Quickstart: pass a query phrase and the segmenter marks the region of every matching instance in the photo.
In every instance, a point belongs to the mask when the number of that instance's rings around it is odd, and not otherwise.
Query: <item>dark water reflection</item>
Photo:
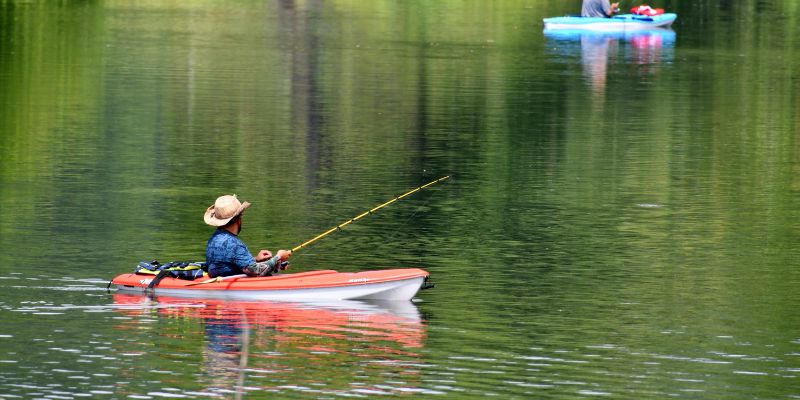
[[[800,396],[799,320],[800,160],[797,63],[798,8],[786,2],[686,2],[669,6],[680,15],[673,31],[617,36],[557,37],[542,32],[541,18],[573,12],[571,5],[552,2],[372,2],[360,4],[284,1],[260,3],[0,3],[0,258],[0,397],[42,398],[277,397],[314,397],[425,394],[451,397],[554,398],[790,398]],[[251,202],[241,237],[254,248],[291,247],[404,191],[449,173],[454,178],[391,206],[295,255],[294,271],[329,268],[347,271],[415,265],[429,270],[437,286],[401,312],[383,307],[219,303],[118,296],[105,291],[107,280],[144,260],[172,261],[201,259],[210,230],[200,216],[218,194],[234,192]]]

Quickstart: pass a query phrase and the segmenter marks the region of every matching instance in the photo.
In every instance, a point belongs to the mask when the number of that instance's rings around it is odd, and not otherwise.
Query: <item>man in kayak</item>
[[[612,16],[619,11],[619,2],[616,2],[610,5],[609,0],[583,0],[581,15],[583,17],[598,17],[603,18]]]
[[[279,271],[282,265],[293,253],[288,250],[279,250],[275,256],[268,250],[260,250],[254,258],[247,246],[238,236],[242,226],[242,214],[251,204],[247,202],[241,203],[235,195],[224,195],[217,198],[214,204],[207,209],[204,216],[205,223],[218,228],[207,242],[206,261],[210,277],[225,276],[244,274],[251,276],[268,276]]]

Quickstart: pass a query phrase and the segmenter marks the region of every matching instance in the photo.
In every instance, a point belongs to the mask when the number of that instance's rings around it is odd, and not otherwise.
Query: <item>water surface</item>
[[[545,35],[540,19],[575,12],[579,5],[535,1],[414,3],[272,2],[253,4],[218,2],[137,3],[111,2],[96,4],[7,2],[0,5],[0,231],[0,317],[0,398],[327,397],[424,394],[431,397],[574,398],[799,398],[800,350],[797,248],[800,243],[800,125],[798,121],[800,8],[789,1],[663,4],[680,15],[672,31],[622,35]],[[344,271],[411,266],[429,269],[437,286],[403,305],[238,303],[125,296],[106,291],[107,280],[145,260],[201,260],[210,230],[201,215],[219,194],[234,193],[254,204],[247,212],[242,237],[253,248],[290,248],[388,199],[446,174],[454,177],[368,217],[298,253],[291,262],[294,272],[328,267]]]

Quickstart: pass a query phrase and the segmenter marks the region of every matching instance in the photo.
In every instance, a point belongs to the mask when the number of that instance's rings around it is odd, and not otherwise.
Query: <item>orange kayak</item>
[[[241,275],[208,279],[186,280],[168,277],[162,279],[155,287],[147,289],[154,276],[129,273],[116,276],[111,283],[121,292],[139,292],[151,291],[157,295],[202,298],[218,298],[236,300],[289,300],[293,301],[312,300],[410,300],[422,287],[429,275],[427,271],[416,268],[404,268],[348,273],[338,272],[334,270],[321,270],[264,277],[248,277]]]

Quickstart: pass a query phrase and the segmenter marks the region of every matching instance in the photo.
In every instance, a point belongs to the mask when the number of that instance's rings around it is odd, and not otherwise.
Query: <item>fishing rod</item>
[[[437,179],[426,184],[413,189],[388,201],[362,213],[355,217],[338,225],[333,227],[309,240],[291,249],[291,251],[294,252],[301,249],[322,238],[332,233],[373,213],[380,209],[417,192],[444,180],[448,179],[451,176],[447,175]]]

